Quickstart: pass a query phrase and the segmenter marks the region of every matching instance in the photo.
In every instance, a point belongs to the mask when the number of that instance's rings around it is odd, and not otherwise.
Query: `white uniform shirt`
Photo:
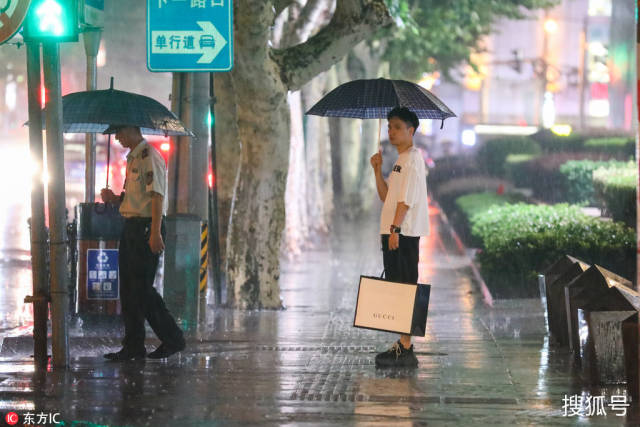
[[[424,161],[418,149],[413,146],[399,155],[387,182],[388,189],[381,213],[380,234],[389,234],[395,215],[398,202],[402,202],[410,206],[401,225],[401,235],[413,237],[429,235],[429,228],[427,194],[426,175]]]
[[[167,184],[167,175],[165,161],[161,154],[143,139],[127,156],[126,178],[124,188],[125,195],[120,207],[120,213],[125,217],[151,217],[152,212],[151,207],[152,192],[163,195],[163,215],[165,214],[168,206],[166,194]]]

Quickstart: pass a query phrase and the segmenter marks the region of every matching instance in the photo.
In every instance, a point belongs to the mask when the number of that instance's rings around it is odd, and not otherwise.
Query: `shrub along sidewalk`
[[[481,248],[476,257],[482,275],[495,298],[526,297],[536,296],[538,291],[536,280],[537,274],[565,254],[570,254],[590,263],[596,263],[627,278],[635,277],[635,231],[619,222],[604,221],[585,215],[579,207],[565,204],[553,205],[512,204],[508,198],[485,193],[465,196],[455,201],[471,225],[471,239]]]
[[[628,162],[622,167],[617,166],[613,167],[601,167],[593,172],[593,186],[597,199],[601,201],[601,205],[605,210],[605,212],[611,215],[614,220],[624,222],[631,227],[635,227],[636,223],[636,185],[638,181],[638,172],[635,162]]]
[[[566,201],[570,203],[585,204],[596,207],[597,203],[595,196],[593,180],[593,172],[599,168],[616,169],[626,167],[628,163],[616,160],[601,161],[585,160],[570,160],[560,166],[560,172],[564,177],[566,189]]]

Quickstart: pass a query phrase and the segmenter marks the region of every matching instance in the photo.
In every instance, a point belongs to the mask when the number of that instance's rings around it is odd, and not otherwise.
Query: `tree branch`
[[[320,13],[330,10],[333,0],[308,0],[295,23],[294,29],[300,40],[306,40],[320,20]],[[322,21],[320,25],[324,25],[327,23]]]
[[[273,3],[276,17],[280,15],[286,8],[292,4],[296,0],[274,0]]]
[[[338,0],[335,12],[329,24],[304,43],[285,49],[275,49],[271,51],[271,57],[279,67],[282,80],[289,90],[296,90],[309,81],[316,75],[325,71],[351,50],[352,47],[378,29],[392,24],[392,20],[384,0]]]

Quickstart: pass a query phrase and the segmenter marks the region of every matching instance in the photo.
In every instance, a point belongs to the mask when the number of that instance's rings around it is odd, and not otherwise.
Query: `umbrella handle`
[[[107,148],[107,160],[106,179],[106,187],[108,190],[109,186],[109,182],[110,164],[110,148],[111,134],[108,135]]]
[[[383,119],[379,119],[378,134],[378,152],[380,152],[382,151],[381,144],[381,120]]]

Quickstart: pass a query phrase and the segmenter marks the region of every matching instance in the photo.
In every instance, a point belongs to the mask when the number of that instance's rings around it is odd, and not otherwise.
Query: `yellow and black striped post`
[[[200,281],[200,287],[199,285],[200,292],[204,292],[207,286],[208,270],[208,226],[206,222],[202,222],[201,229],[201,239],[200,262],[200,273],[199,277]]]

